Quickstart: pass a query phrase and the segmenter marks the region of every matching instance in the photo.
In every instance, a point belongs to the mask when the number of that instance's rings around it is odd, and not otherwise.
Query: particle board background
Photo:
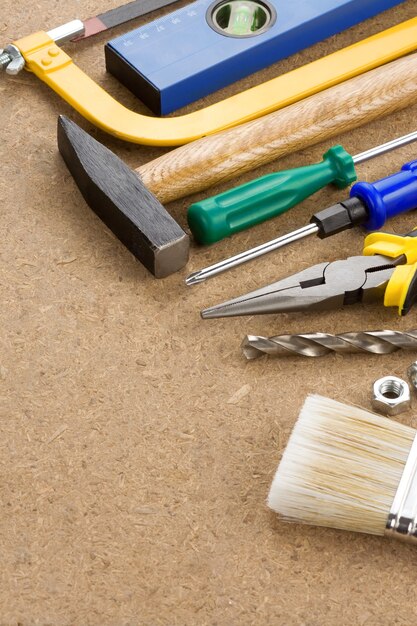
[[[243,335],[415,327],[416,312],[401,320],[394,311],[375,305],[334,312],[200,321],[199,310],[318,262],[360,252],[364,236],[357,229],[322,243],[313,238],[189,290],[182,282],[187,273],[304,224],[313,210],[341,198],[340,191],[327,189],[284,216],[208,248],[193,247],[188,269],[158,282],[144,270],[86,206],[56,149],[56,115],[67,114],[134,167],[163,153],[162,149],[127,145],[97,131],[31,75],[23,73],[14,79],[1,77],[0,272],[1,307],[0,400],[0,625],[193,625],[372,626],[417,624],[417,610],[413,591],[417,573],[415,548],[376,538],[280,523],[264,504],[271,480],[306,393],[315,392],[369,408],[371,381],[389,373],[404,377],[414,354],[400,353],[385,357],[362,356],[244,361],[239,348]],[[117,6],[117,0],[78,2],[2,2],[0,22],[1,42]],[[416,15],[417,0],[407,0],[400,6],[205,99],[208,104]],[[354,153],[416,129],[417,106],[337,138]],[[80,65],[128,106],[145,112],[137,100],[104,71],[103,36],[68,49]],[[360,166],[361,178],[371,180],[384,176],[417,154],[414,145]],[[258,170],[257,175],[318,160],[328,146],[327,142]],[[393,220],[388,228],[401,234],[416,225],[414,214]],[[170,204],[172,213],[184,227],[188,199]],[[400,417],[403,422],[417,427],[414,410]]]

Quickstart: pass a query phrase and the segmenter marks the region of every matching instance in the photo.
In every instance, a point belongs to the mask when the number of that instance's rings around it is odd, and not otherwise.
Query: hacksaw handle
[[[258,119],[176,149],[138,168],[138,173],[148,188],[164,203],[204,190],[268,163],[283,156],[324,141],[415,103],[417,96],[417,54],[414,53],[319,93],[297,103]]]

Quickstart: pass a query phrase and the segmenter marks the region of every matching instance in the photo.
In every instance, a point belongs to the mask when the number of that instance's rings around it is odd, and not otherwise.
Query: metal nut
[[[5,69],[6,73],[12,75],[16,75],[24,68],[25,64],[25,60],[17,47],[10,43],[6,48],[0,50],[0,70]]]
[[[374,382],[373,389],[372,405],[375,410],[387,416],[395,416],[407,410],[411,407],[410,391],[409,386],[404,380],[394,376],[386,376]]]

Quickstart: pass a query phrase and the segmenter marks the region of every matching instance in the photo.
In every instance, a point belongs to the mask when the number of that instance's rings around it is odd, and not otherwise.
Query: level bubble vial
[[[223,35],[233,37],[250,37],[258,35],[266,31],[269,27],[273,25],[276,19],[276,11],[274,7],[266,2],[260,2],[252,0],[224,0],[220,2],[217,1],[208,8],[207,15],[207,20],[210,26],[217,32]]]

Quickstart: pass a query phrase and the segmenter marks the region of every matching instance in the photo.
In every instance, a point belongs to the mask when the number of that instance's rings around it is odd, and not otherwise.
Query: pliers
[[[222,317],[304,311],[321,311],[358,303],[365,303],[382,300],[385,306],[398,306],[399,314],[404,316],[417,300],[417,229],[405,236],[398,236],[385,233],[373,233],[366,237],[363,256],[353,256],[343,260],[321,263],[257,290],[202,311],[203,319]]]

